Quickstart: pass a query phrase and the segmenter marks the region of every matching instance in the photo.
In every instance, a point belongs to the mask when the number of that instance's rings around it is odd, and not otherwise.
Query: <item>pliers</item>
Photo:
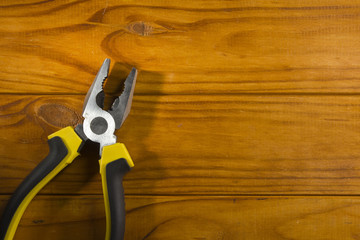
[[[124,144],[116,142],[115,130],[121,127],[128,115],[130,110],[137,76],[137,70],[133,68],[125,81],[123,93],[115,99],[111,108],[107,111],[103,110],[105,94],[103,88],[104,84],[109,72],[110,60],[106,59],[97,74],[85,98],[83,110],[83,114],[84,120],[74,128],[72,126],[66,127],[48,136],[49,153],[41,163],[26,177],[13,194],[4,210],[0,224],[0,240],[12,240],[20,220],[27,206],[34,197],[45,185],[78,156],[85,143],[89,140],[100,144],[100,157],[99,161],[105,207],[106,223],[106,240],[115,240],[123,239],[125,227],[125,214],[124,193],[122,183],[123,177],[134,165],[132,160]]]

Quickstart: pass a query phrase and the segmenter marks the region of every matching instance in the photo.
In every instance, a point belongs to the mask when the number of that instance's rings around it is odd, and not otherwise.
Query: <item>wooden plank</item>
[[[143,94],[203,94],[256,92],[359,93],[360,58],[359,50],[359,2],[354,0],[343,2],[333,0],[275,1],[182,1],[139,1],[135,4],[131,1],[85,1],[80,0],[55,2],[51,1],[29,2],[3,1],[0,5],[0,60],[1,64],[0,79],[0,93],[85,93],[103,59],[108,57],[117,62],[112,75],[123,77],[133,65],[141,70],[136,92]]]
[[[234,197],[201,197],[197,196],[189,197],[142,196],[140,197],[132,196],[126,198],[127,218],[125,239],[167,239],[171,240],[186,239],[285,239],[303,240],[308,239],[358,239],[360,218],[359,210],[360,200],[356,197]],[[97,195],[85,196],[39,196],[30,204],[21,221],[15,239],[52,239],[56,240],[65,239],[103,239],[105,232],[105,223],[102,196]],[[8,196],[0,196],[1,207],[6,201]]]
[[[125,143],[136,165],[125,179],[125,189],[128,194],[161,194],[165,195],[210,194],[232,195],[237,194],[359,194],[360,190],[359,168],[360,169],[359,135],[360,123],[360,96],[281,96],[277,95],[265,96],[210,95],[206,96],[135,96],[131,114],[123,126],[117,133],[118,141]],[[74,125],[80,121],[83,96],[26,96],[0,95],[1,108],[0,127],[0,193],[10,194],[33,167],[34,168],[47,153],[46,136],[66,125]],[[97,149],[92,146],[87,156],[77,160],[44,189],[43,193],[66,194],[101,194],[101,186],[98,172]]]

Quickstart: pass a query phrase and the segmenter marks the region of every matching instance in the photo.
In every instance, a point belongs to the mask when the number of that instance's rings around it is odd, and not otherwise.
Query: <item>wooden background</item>
[[[24,1],[0,1],[0,214],[12,193],[25,176],[47,155],[46,136],[67,125],[80,123],[83,98],[105,57],[112,59],[111,76],[105,91],[109,94],[108,104],[121,87],[121,82],[133,66],[140,69],[131,114],[117,134],[119,141],[125,143],[135,163],[135,167],[124,180],[127,213],[126,240],[148,239],[194,240],[215,239],[360,239],[360,1],[312,0],[180,1],[104,1],[96,0],[60,1],[22,0]],[[20,223],[15,239],[65,239],[104,239],[105,229],[104,207],[96,151],[89,148],[89,153],[78,159],[45,187],[29,206]]]

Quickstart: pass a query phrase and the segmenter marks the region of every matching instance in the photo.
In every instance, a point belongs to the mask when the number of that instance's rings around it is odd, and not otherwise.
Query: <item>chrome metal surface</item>
[[[116,136],[114,135],[115,129],[119,129],[130,112],[137,74],[137,70],[133,68],[125,81],[125,87],[123,93],[116,99],[112,105],[111,110],[107,111],[102,109],[103,105],[104,97],[103,85],[105,80],[108,76],[110,64],[110,59],[105,59],[85,98],[83,110],[83,114],[84,120],[82,130],[86,137],[92,141],[100,143],[100,155],[102,154],[102,147],[116,143]]]
[[[124,83],[125,87],[123,92],[119,97],[115,99],[113,104],[109,112],[113,117],[115,120],[115,128],[118,129],[120,128],[126,119],[129,113],[131,108],[134,91],[137,77],[137,70],[133,67],[130,73]]]

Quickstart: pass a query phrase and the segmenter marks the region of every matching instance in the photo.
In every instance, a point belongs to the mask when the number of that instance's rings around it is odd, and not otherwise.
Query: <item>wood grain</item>
[[[360,239],[359,219],[360,121],[360,57],[359,50],[360,28],[359,1],[314,0],[294,1],[281,0],[221,1],[182,1],[76,0],[54,1],[17,0],[0,1],[0,214],[14,190],[24,178],[47,154],[47,136],[60,128],[80,123],[84,96],[104,58],[112,58],[111,72],[105,91],[108,95],[106,106],[110,105],[112,98],[122,90],[122,82],[132,66],[140,70],[131,115],[117,134],[119,141],[125,143],[135,163],[135,167],[124,180],[127,214],[126,239],[325,239]],[[104,239],[105,226],[101,182],[98,171],[97,146],[89,144],[79,158],[42,190],[30,205],[20,224],[16,239]]]
[[[273,92],[320,93],[359,93],[360,58],[359,49],[359,2],[354,0],[344,2],[325,0],[293,2],[285,1],[171,1],[159,1],[153,2],[139,1],[135,4],[131,1],[48,1],[11,4],[4,2],[0,4],[0,60],[2,67],[0,74],[0,93],[85,93],[103,59],[109,57],[118,64],[116,74],[124,75],[129,68],[134,66],[141,70],[136,92],[143,94],[220,94],[251,92],[260,93]]]
[[[359,131],[360,127],[359,115],[360,98],[355,96],[218,96],[135,96],[131,113],[123,128],[117,132],[119,140],[125,143],[137,167],[126,177],[125,186],[128,194],[250,194],[353,194],[358,195],[360,191],[359,171],[360,165],[358,148],[360,141]],[[0,175],[7,180],[0,182],[0,193],[11,193],[29,171],[37,165],[47,152],[46,136],[62,127],[79,123],[83,96],[17,96],[0,95],[2,114],[0,120],[0,133],[2,165]],[[94,193],[101,194],[100,181],[98,175],[97,150],[93,149],[87,156],[76,161],[49,185],[42,193]]]
[[[125,238],[134,240],[147,239],[221,239],[225,240],[240,239],[280,239],[305,240],[310,238],[315,240],[322,239],[336,240],[341,239],[359,239],[359,209],[360,203],[357,197],[233,197],[189,197],[133,196],[126,198],[127,217]],[[84,195],[82,196],[39,196],[32,202],[20,223],[15,239],[52,239],[56,240],[67,239],[103,239],[105,232],[105,222],[102,196]],[[8,199],[1,196],[0,203]]]

